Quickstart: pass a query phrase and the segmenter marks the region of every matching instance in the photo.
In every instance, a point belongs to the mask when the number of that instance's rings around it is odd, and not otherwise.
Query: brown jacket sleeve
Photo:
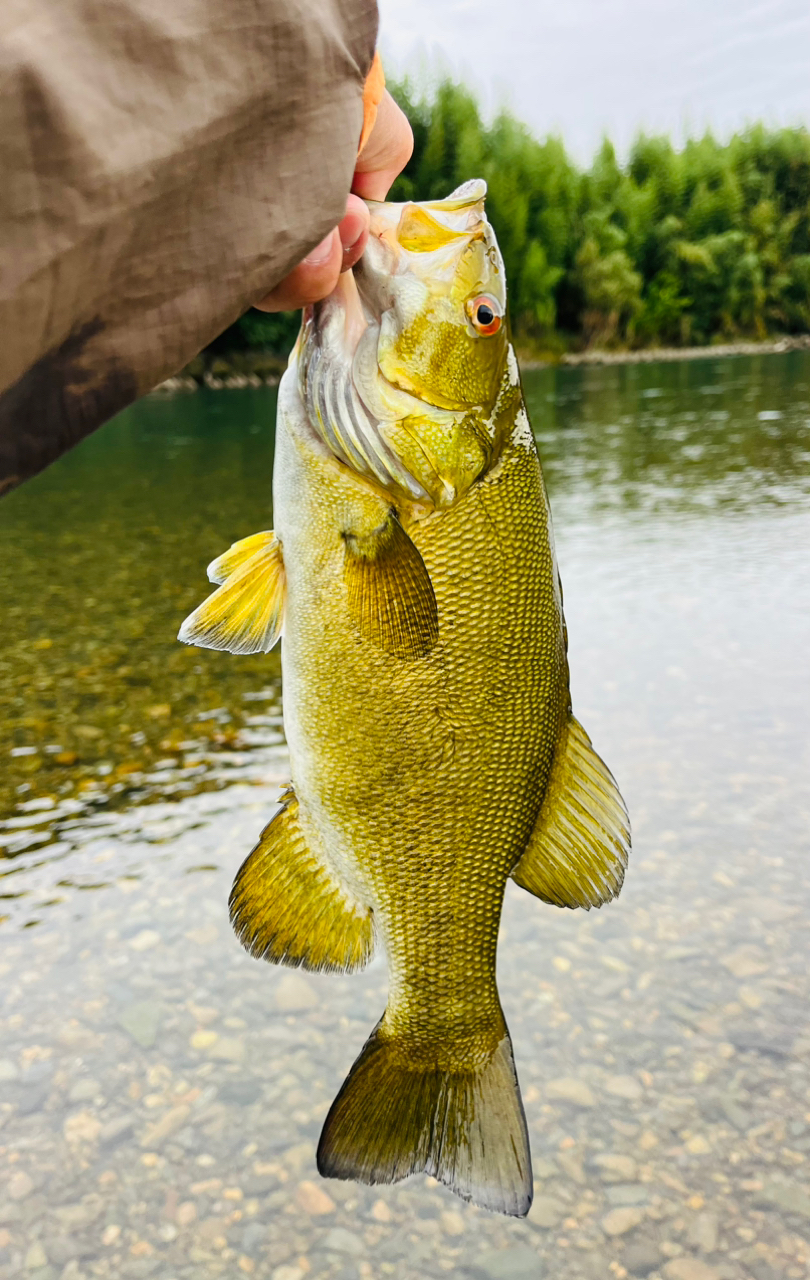
[[[278,282],[342,218],[363,121],[362,92],[376,41],[376,0],[6,0],[0,7],[0,493],[38,471],[123,407],[175,371]]]

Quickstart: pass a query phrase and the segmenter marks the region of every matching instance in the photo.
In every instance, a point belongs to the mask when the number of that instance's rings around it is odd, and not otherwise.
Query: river
[[[232,876],[271,813],[286,772],[278,656],[239,658],[184,648],[173,639],[180,621],[206,593],[205,565],[234,540],[271,525],[274,389],[150,396],[0,504],[0,760],[0,1278],[255,1276],[261,1280],[457,1277],[461,1280],[623,1280],[777,1280],[810,1275],[810,749],[810,353],[671,364],[538,370],[526,376],[527,398],[551,497],[569,630],[574,709],[619,780],[633,819],[634,850],[620,901],[591,914],[558,911],[509,886],[499,953],[499,987],[513,1038],[533,1148],[536,1199],[527,1222],[500,1219],[464,1204],[423,1176],[389,1189],[319,1180],[313,1159],[318,1132],[332,1098],[386,1001],[383,961],[357,976],[305,976],[249,960],[230,934],[226,903]]]

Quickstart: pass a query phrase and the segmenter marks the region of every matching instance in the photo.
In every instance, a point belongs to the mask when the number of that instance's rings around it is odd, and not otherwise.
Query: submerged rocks
[[[673,1259],[667,1263],[663,1270],[664,1280],[721,1280],[719,1273],[714,1267],[710,1266],[698,1259],[684,1256]]]
[[[275,994],[276,1003],[280,1011],[287,1013],[298,1013],[314,1008],[320,1003],[320,999],[313,985],[302,975],[294,971],[284,973],[276,983]]]
[[[21,1201],[25,1199],[33,1192],[35,1185],[33,1180],[27,1172],[20,1170],[12,1174],[7,1183],[7,1192],[12,1201]]]
[[[565,1206],[561,1201],[551,1195],[535,1194],[527,1219],[530,1224],[545,1230],[549,1230],[559,1225],[565,1214]]]
[[[805,939],[810,900],[799,855],[755,844],[769,793],[751,768],[739,792],[686,755],[677,731],[657,736],[646,723],[622,740],[628,768],[657,803],[637,811],[637,853],[620,903],[595,913],[559,912],[508,888],[498,969],[532,1145],[535,1197],[527,1221],[506,1220],[468,1205],[422,1174],[385,1188],[319,1178],[315,1154],[323,1118],[387,1000],[383,959],[350,976],[275,969],[244,956],[227,927],[227,899],[234,872],[274,810],[278,790],[251,772],[232,743],[226,753],[238,781],[220,789],[89,821],[63,813],[60,822],[77,824],[51,867],[41,856],[9,864],[13,922],[0,928],[0,1280],[164,1280],[417,1280],[445,1275],[452,1280],[622,1280],[801,1280],[807,1270],[810,1041],[804,1029],[810,992]],[[164,716],[161,725],[149,770],[170,780],[203,748],[203,725],[224,734],[235,684],[216,688],[206,669],[181,737]],[[275,693],[254,676],[248,710],[271,732]],[[696,668],[680,653],[675,717],[705,714],[687,703]],[[143,706],[185,706],[181,696],[154,685]],[[798,813],[800,797],[786,782],[778,804]],[[26,1271],[28,1252],[38,1243],[48,1261]],[[219,663],[218,655],[189,655],[182,662]],[[677,605],[693,616],[679,577]],[[625,645],[624,611],[613,620]],[[34,816],[62,812],[59,799]]]
[[[593,1092],[587,1083],[577,1078],[568,1076],[550,1080],[546,1086],[546,1094],[550,1101],[561,1101],[570,1103],[578,1107],[589,1108],[595,1106],[596,1100]]]
[[[602,1230],[610,1237],[622,1236],[633,1230],[644,1221],[645,1213],[641,1207],[623,1206],[612,1210],[602,1218],[601,1223]]]
[[[336,1205],[323,1186],[311,1181],[304,1181],[298,1185],[295,1198],[297,1205],[307,1213],[313,1216],[320,1216],[332,1214],[336,1209]]]
[[[806,1186],[793,1181],[771,1178],[766,1181],[762,1188],[754,1192],[752,1200],[755,1207],[767,1209],[776,1208],[788,1214],[795,1215],[810,1220],[810,1192]]]
[[[541,1280],[546,1273],[542,1258],[528,1246],[520,1245],[483,1253],[473,1263],[473,1273],[484,1280]]]
[[[621,1256],[622,1265],[633,1276],[645,1277],[659,1268],[662,1261],[661,1250],[652,1241],[638,1241],[628,1244]]]

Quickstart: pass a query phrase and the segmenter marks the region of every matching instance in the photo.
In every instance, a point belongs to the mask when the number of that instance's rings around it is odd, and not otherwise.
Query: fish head
[[[372,309],[379,309],[381,321],[377,355],[380,372],[392,385],[432,405],[450,410],[476,409],[489,414],[497,397],[507,353],[505,270],[494,234],[484,212],[486,183],[473,179],[443,200],[419,203],[371,204],[371,237],[356,274],[360,295]]]
[[[434,507],[448,507],[457,501],[491,462],[496,451],[494,410],[503,386],[508,352],[505,272],[494,234],[484,212],[485,182],[474,179],[443,200],[399,203],[370,202],[371,226],[367,247],[354,270],[343,274],[333,294],[306,310],[297,351],[300,389],[312,427],[339,459],[396,495]]]

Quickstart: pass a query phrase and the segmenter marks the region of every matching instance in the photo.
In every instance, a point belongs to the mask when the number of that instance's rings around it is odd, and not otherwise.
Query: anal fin
[[[611,773],[593,749],[587,734],[574,718],[570,717],[556,752],[542,807],[527,847],[511,874],[516,883],[546,902],[563,907],[598,907],[616,897],[622,885],[630,851],[630,828],[626,807]]]
[[[363,968],[373,953],[373,920],[370,908],[352,902],[344,887],[336,881],[302,829],[297,798],[292,788],[285,795],[280,809],[262,833],[260,840],[237,873],[229,900],[231,922],[239,939],[252,956],[276,963],[313,970],[349,971]]]
[[[286,581],[281,544],[272,532],[263,532],[241,540],[208,566],[209,580],[221,584],[182,624],[177,638],[184,643],[241,654],[269,652],[280,637],[283,628],[286,596]]]

